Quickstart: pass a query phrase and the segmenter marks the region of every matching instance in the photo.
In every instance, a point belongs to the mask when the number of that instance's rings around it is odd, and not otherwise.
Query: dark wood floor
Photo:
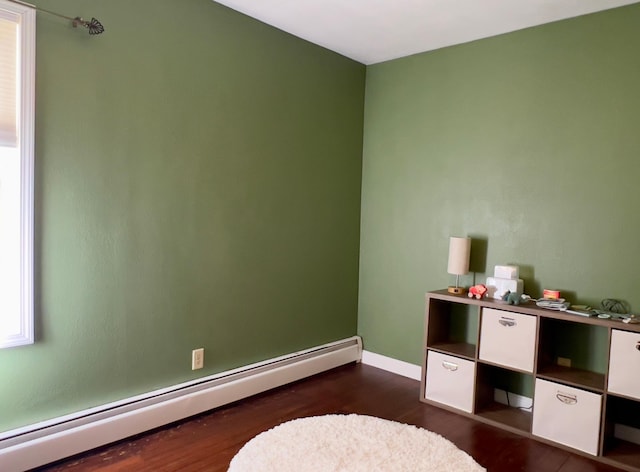
[[[39,469],[47,472],[92,471],[104,472],[143,471],[179,471],[183,472],[206,471],[226,471],[230,461],[243,444],[259,433],[293,418],[334,413],[354,413],[370,415],[420,426],[442,435],[470,454],[490,472],[515,471],[546,472],[611,472],[617,470],[594,461],[478,422],[468,418],[419,402],[419,382],[369,366],[358,364],[351,364],[212,411],[184,421]]]

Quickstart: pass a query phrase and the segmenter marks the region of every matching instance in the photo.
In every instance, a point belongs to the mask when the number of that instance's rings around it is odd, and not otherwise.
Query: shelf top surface
[[[609,328],[640,333],[640,323],[632,324],[628,324],[621,321],[576,315],[569,313],[537,307],[534,302],[525,302],[518,305],[513,305],[497,300],[483,298],[479,300],[475,298],[470,298],[466,294],[460,295],[451,294],[445,289],[441,290],[431,291],[426,294],[426,300],[434,299],[489,308],[526,314],[547,318],[587,324]]]

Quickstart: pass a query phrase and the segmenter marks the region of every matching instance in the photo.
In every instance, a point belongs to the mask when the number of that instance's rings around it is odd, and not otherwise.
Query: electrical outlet
[[[557,364],[560,366],[567,367],[571,367],[571,359],[569,358],[558,357],[557,360]]]
[[[192,370],[202,369],[204,365],[204,348],[200,348],[192,351]]]

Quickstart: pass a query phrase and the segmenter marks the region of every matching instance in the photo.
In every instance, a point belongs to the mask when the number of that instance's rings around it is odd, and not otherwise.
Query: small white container
[[[507,291],[523,294],[523,279],[508,279],[492,277],[487,277],[486,283],[487,291],[487,297],[500,300]]]
[[[514,279],[514,280],[519,278],[519,266],[501,265],[496,265],[494,269],[494,278],[510,279]]]

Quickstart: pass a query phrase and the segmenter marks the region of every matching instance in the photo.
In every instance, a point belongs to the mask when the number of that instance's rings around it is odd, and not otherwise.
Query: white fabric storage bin
[[[602,395],[540,379],[536,379],[535,386],[532,432],[535,435],[585,452],[594,455],[598,454],[599,439],[602,403]]]
[[[471,413],[473,409],[475,362],[432,351],[428,351],[426,377],[425,398]]]
[[[537,316],[527,315],[488,308],[483,308],[482,313],[479,359],[528,372],[533,372],[535,351]]]
[[[619,394],[638,399],[640,399],[640,333],[623,331],[614,329],[612,333],[610,352],[610,359],[608,383],[608,392]]]

